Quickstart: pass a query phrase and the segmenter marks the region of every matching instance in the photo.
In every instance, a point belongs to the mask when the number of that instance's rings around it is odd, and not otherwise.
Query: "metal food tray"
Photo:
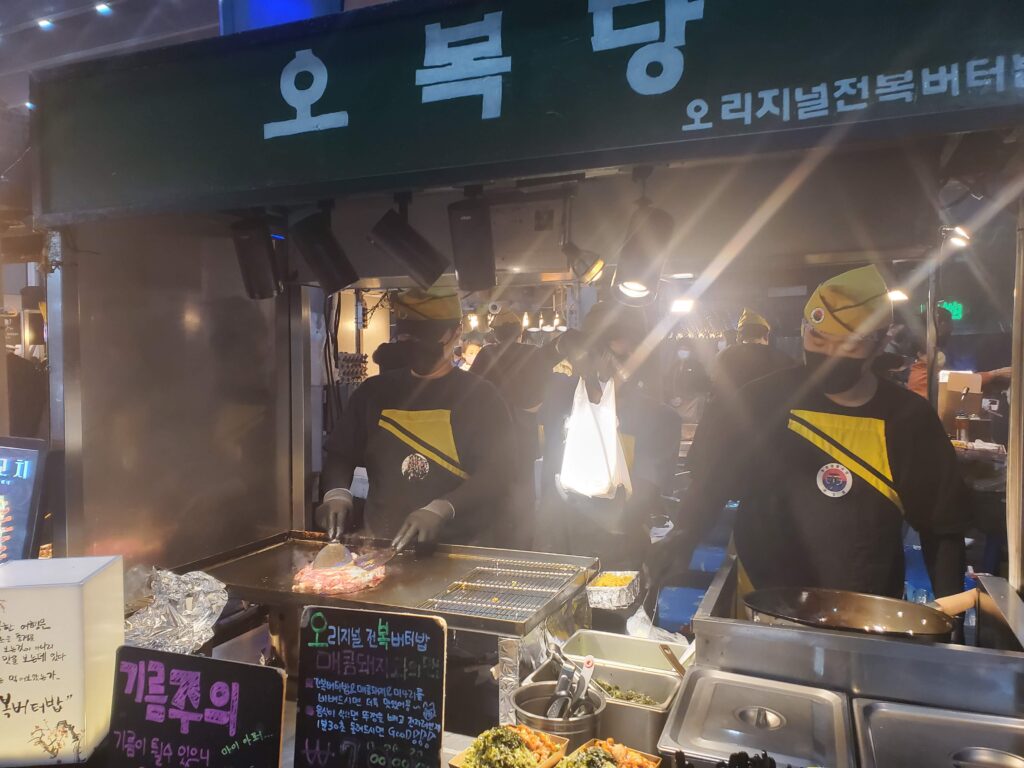
[[[852,768],[856,765],[848,700],[845,695],[822,689],[729,673],[706,667],[694,667],[688,671],[658,744],[659,753],[669,755],[682,751],[696,764],[714,763],[740,751],[755,753],[764,750],[780,764],[801,768],[809,766],[827,766],[831,768]]]
[[[932,766],[990,766],[994,768],[1022,768],[1024,764],[1024,720],[855,698],[853,705],[862,768],[900,768],[911,765]]]
[[[294,606],[315,605],[393,610],[442,616],[451,628],[509,636],[524,636],[582,591],[597,569],[597,560],[593,558],[440,544],[429,556],[405,551],[387,564],[387,575],[381,585],[358,593],[333,596],[293,592],[293,575],[312,560],[327,540],[324,534],[295,531],[268,539],[222,556],[184,566],[181,570],[201,569],[226,584],[234,597],[271,606]],[[355,550],[387,547],[390,542],[349,537],[344,542]]]

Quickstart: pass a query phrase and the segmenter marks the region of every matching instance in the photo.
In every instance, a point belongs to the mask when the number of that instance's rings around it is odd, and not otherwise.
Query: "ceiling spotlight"
[[[621,302],[635,306],[647,305],[656,297],[658,285],[675,224],[673,217],[663,210],[653,207],[644,199],[631,218],[624,243],[620,251],[613,284],[618,288],[617,297]]]
[[[598,280],[603,274],[606,264],[605,260],[597,254],[579,248],[572,243],[568,243],[562,248],[568,259],[571,271],[582,284],[589,285]]]
[[[891,302],[898,302],[907,301],[909,298],[907,294],[902,290],[896,289],[888,292],[888,296]]]
[[[385,213],[369,233],[369,241],[399,262],[408,270],[409,275],[421,288],[426,289],[433,285],[448,268],[450,264],[449,260],[418,232],[409,225],[403,215],[392,209]]]
[[[51,19],[47,18],[42,18],[36,21],[38,27],[42,30],[50,30],[54,27],[54,23]]]
[[[476,330],[479,326],[479,319],[478,314],[472,313],[467,316],[468,323],[471,330]]]
[[[97,3],[94,7],[97,13],[102,16],[107,16],[111,15],[113,10],[109,4],[104,2],[100,2],[102,3]]]
[[[941,235],[944,241],[957,248],[965,248],[971,240],[971,235],[968,230],[961,226],[943,226],[941,229]]]
[[[671,312],[677,314],[685,314],[690,312],[693,310],[695,303],[693,299],[677,298],[672,303],[671,308]]]
[[[667,276],[667,279],[676,280],[681,280],[692,279],[696,276],[691,272],[677,272],[679,273],[674,273]]]
[[[314,213],[300,218],[292,223],[289,230],[291,239],[307,263],[325,293],[332,294],[356,282],[360,278],[336,239],[331,226],[331,215],[329,210],[321,208]]]
[[[283,291],[283,270],[279,266],[269,219],[264,215],[257,214],[232,224],[232,237],[246,295],[253,300],[272,299]]]
[[[497,285],[490,205],[483,197],[476,196],[452,203],[448,208],[449,223],[452,242],[452,252],[458,286],[461,290],[468,291],[487,290]]]
[[[25,101],[24,104],[25,108],[30,111],[34,110],[36,106],[33,102],[29,101]]]

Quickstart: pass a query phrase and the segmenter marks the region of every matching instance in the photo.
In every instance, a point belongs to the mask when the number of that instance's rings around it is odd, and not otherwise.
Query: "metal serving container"
[[[598,729],[607,701],[588,688],[586,695],[593,708],[591,713],[576,717],[566,718],[549,718],[545,714],[554,695],[556,686],[556,682],[534,682],[525,684],[514,692],[512,699],[515,712],[516,722],[542,732],[567,739],[566,753],[571,752],[598,735]]]
[[[970,768],[985,766],[989,768],[1024,768],[1024,720],[862,699],[854,699],[854,716],[862,768],[904,768],[911,765],[928,766],[950,766],[954,768]]]
[[[595,660],[607,662],[615,665],[676,674],[674,670],[662,653],[660,646],[667,645],[681,660],[688,647],[677,643],[666,643],[610,633],[587,630],[580,630],[570,637],[563,647],[563,654],[575,660],[580,660],[588,656],[593,656]]]
[[[756,753],[764,750],[780,764],[800,768],[823,766],[830,768],[854,768],[857,764],[853,749],[853,740],[847,696],[826,690],[739,675],[703,667],[689,670],[658,745],[658,751],[665,756],[684,751],[689,759],[714,764],[736,752]]]
[[[587,586],[587,594],[589,603],[592,608],[609,609],[613,610],[627,608],[635,602],[639,596],[640,588],[639,571],[604,571],[599,574],[592,583]],[[630,577],[630,581],[622,587],[616,587],[596,586],[596,582],[603,576],[617,576]]]
[[[617,700],[609,696],[599,726],[599,735],[604,738],[611,738],[643,752],[652,753],[657,751],[658,741],[668,716],[668,712],[680,687],[680,678],[676,675],[670,675],[595,662],[594,679],[604,681],[624,689],[635,690],[651,697],[657,702],[653,707]],[[556,681],[560,670],[558,663],[552,659],[545,663],[523,682],[537,682]]]

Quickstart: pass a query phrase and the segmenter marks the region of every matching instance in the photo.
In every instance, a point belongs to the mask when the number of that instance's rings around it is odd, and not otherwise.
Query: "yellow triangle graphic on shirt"
[[[392,409],[382,409],[379,425],[411,447],[422,453],[458,476],[464,478],[468,476],[461,468],[451,424],[451,411],[442,409],[433,410],[411,411]]]
[[[811,426],[813,431],[798,421],[790,420],[789,429],[804,438],[841,463],[893,502],[902,513],[904,509],[895,487],[888,456],[884,421],[879,419],[793,409],[791,415]]]

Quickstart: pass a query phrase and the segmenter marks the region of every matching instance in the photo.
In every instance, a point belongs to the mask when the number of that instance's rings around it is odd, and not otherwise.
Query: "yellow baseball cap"
[[[835,276],[819,285],[812,294],[804,309],[804,318],[811,327],[822,333],[839,337],[854,335],[865,335],[888,328],[892,322],[892,306],[887,285],[877,268],[872,265],[851,270]]]
[[[416,288],[393,293],[390,304],[398,320],[413,321],[459,321],[462,317],[461,301],[455,292],[437,289],[423,290]]]
[[[768,321],[761,315],[748,308],[744,308],[738,322],[737,329],[742,329],[747,326],[760,326],[770,331],[771,327]]]

